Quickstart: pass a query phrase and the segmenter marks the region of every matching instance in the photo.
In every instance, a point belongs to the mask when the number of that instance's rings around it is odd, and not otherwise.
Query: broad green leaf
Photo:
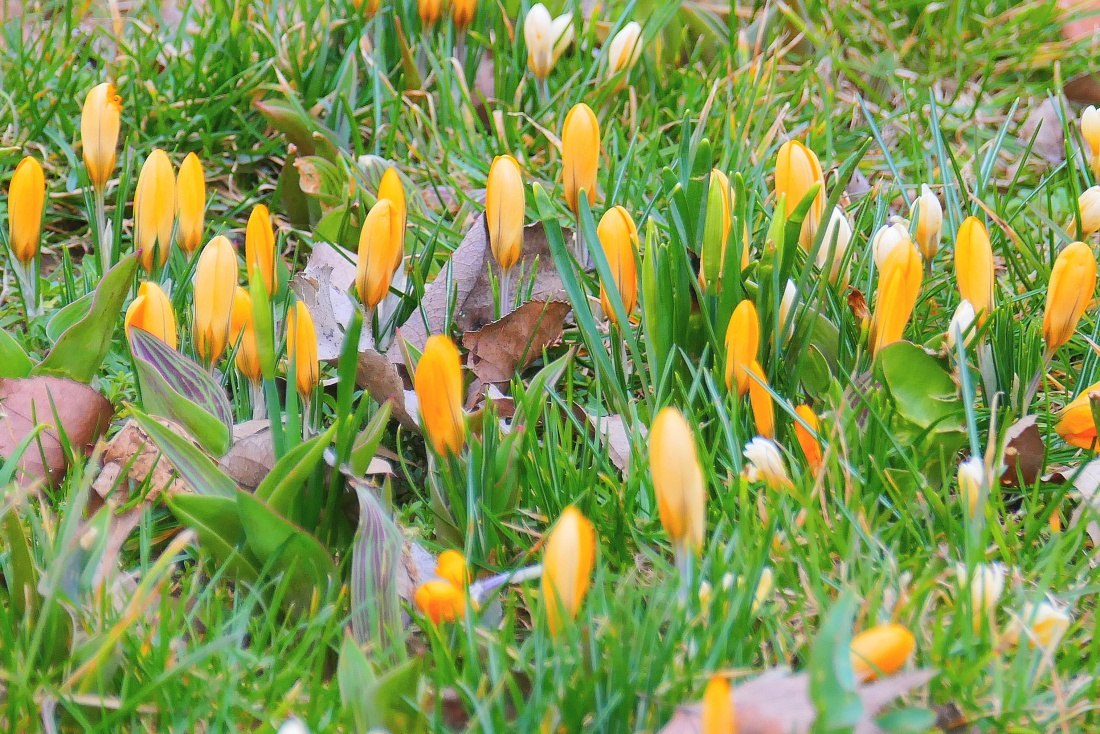
[[[210,375],[196,364],[143,330],[134,328],[131,335],[131,346],[144,409],[147,413],[167,418],[183,426],[211,453],[220,456],[228,451],[231,439],[232,413],[224,391]]]
[[[334,207],[346,202],[349,190],[349,178],[341,168],[319,156],[300,156],[294,161],[299,175],[299,184],[303,192],[318,199],[326,207]]]
[[[86,316],[64,331],[43,361],[33,370],[33,374],[46,374],[68,377],[80,382],[90,382],[97,372],[104,358],[111,348],[122,307],[133,282],[138,266],[138,257],[134,254],[125,258],[105,274],[96,290],[92,305]]]
[[[963,430],[964,426],[964,407],[959,396],[957,386],[945,367],[934,357],[910,342],[900,341],[883,348],[876,359],[876,367],[900,415],[923,429],[932,428],[937,431]]]
[[[231,498],[236,495],[238,488],[235,482],[220,469],[201,450],[148,415],[131,407],[132,415],[141,428],[171,463],[183,479],[199,494]]]
[[[173,389],[218,419],[229,428],[233,425],[232,409],[224,390],[210,374],[196,363],[144,330],[133,328],[130,339],[132,353],[135,358],[148,362],[167,382]]]
[[[56,342],[64,332],[84,318],[91,308],[95,295],[94,291],[88,293],[65,306],[54,314],[47,323],[46,332],[48,339],[52,342]]]
[[[419,683],[422,673],[422,662],[415,657],[398,665],[379,676],[362,650],[350,635],[346,635],[340,649],[337,671],[337,680],[343,705],[351,711],[356,731],[384,730],[414,733],[424,730],[426,722],[425,713],[417,706]]]
[[[323,459],[325,450],[330,446],[340,424],[338,419],[326,432],[294,447],[276,462],[271,471],[256,489],[255,494],[257,498],[265,502],[273,511],[291,518],[293,504],[302,487]]]
[[[245,533],[238,510],[236,498],[177,493],[165,499],[168,507],[181,523],[195,530],[202,548],[211,555],[219,565],[225,565],[230,573],[240,580],[253,581],[259,578],[260,570],[254,559],[248,555]]]
[[[24,623],[29,623],[28,613],[35,617],[40,605],[40,596],[38,590],[38,576],[24,526],[18,512],[13,510],[7,513],[0,522],[0,529],[3,535],[4,547],[8,554],[8,560],[4,570],[4,577],[14,611]]]
[[[358,216],[352,213],[348,206],[342,205],[333,208],[321,217],[314,230],[315,235],[349,252],[357,252],[359,237],[361,226]]]
[[[295,603],[307,604],[315,589],[323,590],[336,578],[336,565],[324,547],[310,534],[271,509],[266,503],[250,494],[239,491],[237,495],[238,510],[245,532],[248,548],[263,565],[272,564],[271,568],[282,570],[289,575]]]
[[[33,363],[18,341],[4,330],[0,330],[0,378],[13,378],[18,379],[28,377],[33,367]]]
[[[364,429],[356,438],[351,454],[350,462],[350,470],[353,476],[359,477],[363,476],[369,467],[371,460],[375,455],[384,435],[392,410],[392,401],[387,401],[380,406],[378,410]]]
[[[859,721],[863,711],[863,703],[857,691],[854,671],[851,662],[851,632],[857,606],[855,595],[848,591],[838,599],[825,617],[811,648],[808,669],[810,677],[810,696],[818,715],[812,730],[816,734],[850,731]]]

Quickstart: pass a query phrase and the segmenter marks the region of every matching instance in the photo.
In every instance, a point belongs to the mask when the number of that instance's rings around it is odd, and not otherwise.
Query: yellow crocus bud
[[[276,269],[275,236],[268,208],[263,204],[258,204],[253,208],[246,227],[245,242],[245,255],[247,274],[251,282],[255,270],[259,270],[269,296],[275,295],[278,288]]]
[[[980,457],[972,457],[960,463],[957,478],[960,494],[966,505],[968,513],[972,517],[976,516],[986,483],[985,474],[985,465]]]
[[[1080,215],[1080,224],[1082,232],[1082,237],[1088,237],[1100,229],[1100,186],[1092,186],[1084,191],[1079,197],[1078,204]],[[1073,232],[1073,222],[1071,221],[1065,229]]]
[[[971,607],[973,615],[973,624],[975,631],[979,630],[983,616],[994,612],[997,604],[1004,590],[1006,575],[1006,569],[1004,565],[999,563],[989,564],[979,564],[974,567],[973,581],[969,580],[969,575],[966,565],[961,563],[956,565],[956,575],[960,592],[969,584],[971,596]]]
[[[787,215],[791,215],[815,184],[819,186],[812,205],[801,228],[799,242],[802,248],[808,252],[812,246],[818,226],[823,216],[825,204],[824,177],[820,163],[815,153],[809,148],[799,141],[792,140],[784,143],[778,152],[775,173],[775,193],[777,198],[785,196]]]
[[[629,316],[633,311],[637,302],[637,273],[635,257],[639,243],[639,235],[633,219],[627,210],[621,206],[615,206],[604,214],[597,228],[598,238],[608,263],[614,283],[622,301],[625,313]],[[611,322],[617,323],[617,318],[605,285],[601,280],[600,291],[601,304],[605,314]]]
[[[579,611],[590,582],[590,577],[594,566],[597,540],[594,528],[589,520],[573,506],[566,508],[546,539],[544,551],[541,585],[551,633],[555,635],[563,630],[567,622],[575,619]]]
[[[46,192],[46,187],[43,169],[35,158],[28,156],[21,160],[12,177],[9,189],[8,209],[9,213],[9,244],[14,258],[25,266],[29,266],[37,256],[39,251]]]
[[[462,553],[449,549],[442,552],[438,558],[435,573],[440,578],[461,589],[468,585],[470,581],[470,574],[466,560]]]
[[[698,552],[703,544],[706,527],[706,509],[707,493],[692,430],[679,411],[671,406],[661,410],[653,422],[649,436],[649,457],[651,474],[661,522],[672,543],[678,558],[687,556],[689,551]]]
[[[297,301],[287,314],[287,355],[288,363],[293,360],[295,367],[295,384],[300,395],[306,398],[311,395],[319,380],[318,342],[314,322],[311,314],[303,302]]]
[[[377,200],[388,199],[396,207],[400,230],[400,243],[394,254],[393,272],[398,270],[404,257],[404,235],[407,225],[407,202],[404,188],[396,168],[390,167],[383,174],[378,191]]]
[[[878,626],[862,632],[854,637],[851,643],[851,661],[858,681],[867,682],[875,679],[881,674],[890,675],[898,671],[906,662],[915,650],[916,642],[912,633],[901,624],[892,623]]]
[[[1087,387],[1059,413],[1059,421],[1055,427],[1056,432],[1069,444],[1084,449],[1094,449],[1097,439],[1097,431],[1092,412],[1089,396],[1095,392],[1100,392],[1100,381]]]
[[[750,371],[748,392],[757,434],[766,438],[774,438],[774,406],[772,397],[767,388],[767,379],[759,363],[754,359],[746,370]]]
[[[120,128],[121,100],[112,84],[102,83],[93,88],[88,94],[84,103],[81,118],[81,137],[84,161],[91,183],[96,190],[102,192],[115,169],[117,144]]]
[[[203,235],[206,198],[203,167],[197,155],[192,152],[185,157],[177,176],[178,220],[177,242],[182,250],[190,257],[200,247]]]
[[[732,393],[735,384],[739,398],[743,397],[749,390],[750,379],[746,370],[756,359],[759,351],[760,331],[759,318],[754,304],[748,300],[743,300],[735,307],[726,331],[725,340],[727,355],[725,378],[728,390]]]
[[[961,298],[970,303],[982,324],[994,307],[995,287],[994,263],[989,235],[983,223],[975,217],[967,217],[960,226],[956,239],[955,252],[955,267],[958,286]]]
[[[538,3],[529,10],[524,22],[524,37],[528,52],[528,67],[539,81],[546,79],[560,56],[573,40],[574,32],[572,22],[572,13],[566,13],[554,19],[542,3]]]
[[[892,250],[882,268],[871,326],[871,339],[874,354],[884,347],[901,339],[903,332],[915,306],[922,282],[922,265],[920,255],[915,246],[908,242]]]
[[[522,173],[517,161],[509,154],[495,157],[491,166],[486,184],[486,220],[492,254],[503,271],[509,271],[518,261],[522,251],[525,214],[525,191]]]
[[[141,255],[142,266],[149,272],[152,268],[154,252],[159,252],[159,265],[163,267],[169,255],[176,212],[176,179],[172,164],[164,150],[156,149],[146,159],[139,174],[134,202],[134,233],[135,245]]]
[[[452,15],[455,27],[460,31],[464,31],[472,22],[476,14],[477,8],[477,0],[453,0]]]
[[[702,734],[736,734],[737,730],[735,712],[731,692],[731,687],[727,679],[722,676],[715,676],[710,679],[704,693],[701,712]]]
[[[933,193],[928,185],[922,183],[921,194],[912,204],[910,218],[917,221],[916,242],[924,259],[930,261],[934,258],[939,249],[941,237],[943,220],[943,212],[939,200]]]
[[[213,364],[221,357],[227,347],[238,274],[238,262],[233,246],[225,236],[220,235],[213,238],[203,249],[199,257],[194,276],[194,307],[193,336],[196,352],[208,364]]]
[[[1048,654],[1053,653],[1067,630],[1072,620],[1063,608],[1057,607],[1046,601],[1028,604],[1005,633],[1008,641],[1014,644],[1018,643],[1021,634],[1026,634],[1032,647],[1039,646]]]
[[[642,47],[640,42],[642,29],[640,24],[635,21],[631,21],[626,24],[611,40],[608,50],[608,76],[611,77],[621,72],[628,72],[636,63],[642,52]]]
[[[1080,121],[1080,128],[1082,137],[1089,149],[1089,162],[1095,180],[1100,180],[1100,111],[1090,104],[1082,113]]]
[[[1097,263],[1092,251],[1087,245],[1081,242],[1075,242],[1063,249],[1055,261],[1048,286],[1043,325],[1043,336],[1047,346],[1047,352],[1051,354],[1070,340],[1080,319],[1089,305],[1094,295],[1097,278]]]
[[[796,421],[794,425],[794,430],[797,441],[807,461],[811,473],[816,474],[820,469],[822,462],[822,450],[820,442],[817,437],[820,433],[820,424],[817,416],[809,405],[802,404],[795,408],[796,415],[800,418],[812,429],[808,430],[802,424]]]
[[[137,296],[131,303],[126,312],[124,322],[125,331],[129,339],[132,328],[136,327],[154,336],[173,349],[177,349],[178,343],[177,330],[174,310],[169,298],[157,283],[145,280],[139,287]]]
[[[438,21],[442,13],[442,0],[417,0],[418,14],[422,25],[422,29],[426,31]]]
[[[363,11],[364,15],[369,19],[376,15],[380,7],[381,0],[353,0],[353,3],[356,8]]]
[[[580,103],[572,108],[565,118],[562,136],[563,180],[566,200],[570,210],[575,214],[579,211],[578,198],[581,191],[586,193],[590,207],[595,204],[597,189],[597,173],[600,148],[600,132],[598,120],[588,104]]]
[[[828,268],[830,282],[836,283],[839,278],[846,253],[851,241],[853,234],[852,228],[847,216],[841,206],[835,206],[830,217],[821,246],[818,251],[815,262],[820,270],[825,271],[829,261],[830,247],[833,254],[831,267]]]
[[[902,218],[897,221],[893,221],[880,227],[872,238],[872,253],[876,268],[882,269],[888,256],[900,245],[912,243],[909,233],[908,222]]]
[[[359,238],[356,288],[362,302],[370,309],[374,309],[388,294],[394,272],[395,252],[401,252],[403,231],[398,210],[390,199],[381,198],[377,201],[368,214]]]
[[[743,454],[747,462],[744,472],[748,481],[764,481],[771,489],[779,490],[791,487],[791,481],[786,464],[778,446],[770,439],[758,436],[748,442],[744,449]]]
[[[441,455],[458,454],[464,445],[467,428],[463,405],[463,390],[461,366],[459,352],[451,340],[442,334],[429,337],[415,372],[414,387],[418,400],[423,427],[436,453]]]
[[[252,302],[249,291],[237,285],[231,315],[230,344],[237,344],[235,363],[240,372],[253,384],[258,384],[262,378],[262,371],[260,362],[253,318]]]
[[[466,611],[465,596],[463,589],[443,580],[430,580],[418,587],[414,597],[414,601],[418,610],[437,625],[443,622],[453,622],[463,619]]]

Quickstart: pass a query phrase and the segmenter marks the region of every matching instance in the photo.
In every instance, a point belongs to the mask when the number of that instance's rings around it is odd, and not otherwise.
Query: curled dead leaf
[[[560,301],[529,301],[500,319],[463,335],[462,344],[468,350],[468,364],[477,377],[485,383],[509,382],[516,373],[526,368],[542,355],[544,349],[556,343],[561,336],[564,320],[571,308],[568,303]]]
[[[112,587],[122,582],[123,578],[117,577],[118,561],[123,545],[137,527],[146,508],[156,503],[163,493],[190,492],[190,487],[177,476],[174,468],[134,420],[129,420],[106,446],[102,454],[103,465],[92,486],[93,492],[92,499],[99,502],[90,504],[92,510],[103,503],[110,505],[114,513],[110,521],[105,546],[94,575],[94,585],[98,586],[112,580]],[[139,486],[148,481],[148,488],[141,503],[129,507],[130,485]]]
[[[1004,459],[1006,470],[1001,477],[1002,486],[1019,487],[1021,479],[1025,485],[1033,484],[1038,476],[1045,461],[1045,445],[1033,414],[1022,418],[1009,427],[1006,433],[1006,444],[1004,452]]]
[[[228,453],[220,461],[221,469],[244,489],[254,490],[270,472],[276,461],[273,442],[270,431],[270,421],[265,419],[247,421],[233,426],[233,442]]]
[[[594,429],[602,444],[607,447],[609,458],[615,466],[625,474],[629,469],[631,457],[631,439],[623,416],[616,414],[604,416],[596,416],[585,411],[584,416],[589,425]],[[648,435],[648,429],[643,425],[631,425],[631,429],[640,433],[643,439]]]
[[[349,292],[356,278],[357,255],[338,248],[326,242],[317,241],[303,271],[292,279],[291,286],[300,300],[304,302],[312,315],[317,333],[319,360],[329,362],[337,360],[342,350],[346,329],[358,307]],[[373,340],[369,329],[363,329],[359,346],[360,350],[373,348]]]
[[[475,331],[492,322],[495,317],[495,303],[489,275],[489,267],[498,278],[500,271],[491,255],[484,215],[479,215],[443,270],[426,286],[419,312],[415,312],[402,328],[402,337],[418,350],[422,350],[429,335],[444,333],[450,303],[454,297],[454,322],[462,332]],[[523,254],[512,275],[525,285],[534,270],[534,279],[530,296],[533,301],[569,301],[556,268],[542,224],[537,222],[524,227]],[[395,344],[386,355],[394,362],[403,362],[400,348]],[[570,239],[573,233],[564,231],[566,238]]]
[[[1100,515],[1100,459],[1094,459],[1084,466],[1074,480],[1073,485],[1076,491],[1080,494],[1081,502],[1075,509],[1070,520],[1070,527],[1074,527],[1083,521],[1089,521],[1086,530],[1095,547],[1100,547],[1100,522],[1096,522]]]
[[[23,454],[19,462],[18,479],[24,484],[40,479],[52,485],[60,481],[69,463],[61,442],[58,421],[73,451],[86,454],[107,429],[115,409],[108,400],[86,384],[59,377],[39,376],[30,378],[0,380],[0,457],[11,457],[20,443],[40,425],[45,426]]]
[[[407,388],[397,366],[384,355],[372,349],[360,350],[358,361],[356,380],[357,385],[366,390],[371,397],[380,404],[387,402],[392,402],[392,416],[407,428],[416,428],[418,424],[418,405],[415,392]]]
[[[816,714],[809,692],[810,679],[807,673],[793,674],[781,669],[771,669],[749,682],[736,684],[731,694],[735,708],[738,734],[806,734],[811,731]],[[933,670],[919,670],[892,676],[857,688],[863,703],[862,715],[854,730],[855,734],[877,734],[882,731],[873,720],[883,708],[897,698],[927,683],[935,675]],[[696,734],[702,731],[701,707],[698,703],[680,707],[666,726],[658,734]]]

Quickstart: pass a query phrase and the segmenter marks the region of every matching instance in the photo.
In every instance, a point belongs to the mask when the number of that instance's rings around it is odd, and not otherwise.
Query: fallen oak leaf
[[[190,492],[190,487],[177,476],[175,469],[135,421],[129,420],[106,446],[103,453],[103,465],[92,486],[93,496],[110,505],[115,512],[111,516],[104,549],[94,574],[93,587],[98,588],[112,578],[118,569],[118,561],[123,545],[138,525],[146,507],[152,505],[165,493]],[[131,482],[138,486],[148,482],[148,488],[141,502],[117,513],[117,508],[127,505],[130,498],[128,488]],[[123,472],[129,481],[123,481]],[[93,514],[96,508],[90,505]]]
[[[490,267],[498,279],[501,272],[491,255],[485,218],[482,213],[475,220],[469,231],[444,268],[426,287],[419,307],[401,329],[402,337],[418,351],[422,350],[429,335],[444,333],[452,301],[455,325],[463,332],[475,331],[495,320],[495,301],[489,274]],[[524,227],[524,244],[517,271],[524,273],[524,282],[534,269],[534,281],[529,295],[532,301],[569,301],[554,262],[542,223],[536,222]],[[396,343],[386,354],[393,362],[404,362],[401,348]],[[562,230],[568,241],[573,233]]]
[[[810,679],[807,673],[793,674],[781,669],[772,669],[746,683],[735,685],[731,694],[734,704],[738,734],[809,734],[817,714],[809,694]],[[935,675],[935,671],[926,669],[896,675],[858,687],[857,692],[863,704],[863,712],[854,729],[855,734],[881,734],[882,730],[875,724],[874,717],[893,700],[925,684]],[[679,708],[659,734],[697,734],[702,731],[701,704],[690,704]]]
[[[616,467],[625,474],[629,469],[632,454],[631,447],[631,439],[624,418],[618,414],[602,416],[596,416],[584,410],[584,417],[588,424],[593,428],[601,442],[608,449],[608,457]],[[645,425],[631,425],[633,430],[640,433],[643,439],[647,436],[648,430]]]
[[[313,318],[317,335],[319,360],[329,362],[337,360],[342,352],[345,333],[354,313],[359,307],[349,292],[355,281],[357,256],[320,240],[315,245],[303,271],[292,279],[291,286],[299,299],[305,303]],[[359,347],[360,351],[373,348],[374,344],[370,329],[362,329]]]
[[[526,368],[542,355],[543,349],[556,343],[561,335],[565,319],[571,308],[566,301],[529,301],[499,320],[489,323],[478,330],[465,333],[462,339],[463,346],[468,350],[468,365],[481,381],[487,383],[510,382],[517,372]]]
[[[65,378],[48,376],[39,376],[22,379],[0,379],[0,456],[11,457],[23,440],[34,432],[39,425],[45,426],[24,452],[18,463],[19,480],[24,483],[42,479],[52,486],[59,481],[68,467],[68,460],[61,442],[60,426],[74,452],[86,454],[106,431],[114,412],[114,407],[108,400],[86,384]]]
[[[1094,459],[1084,466],[1074,479],[1073,486],[1081,496],[1082,502],[1075,509],[1070,518],[1069,527],[1076,527],[1083,519],[1087,510],[1094,516],[1089,520],[1086,530],[1094,545],[1100,548],[1100,525],[1095,518],[1100,516],[1100,459]]]
[[[233,426],[233,442],[229,451],[219,462],[222,470],[243,488],[251,491],[256,489],[275,465],[276,459],[270,428],[270,420],[266,419],[248,420]]]
[[[418,428],[418,403],[415,392],[406,388],[405,383],[398,370],[398,366],[382,354],[371,348],[359,351],[356,378],[356,385],[365,390],[379,404],[391,401],[394,419],[408,428]]]

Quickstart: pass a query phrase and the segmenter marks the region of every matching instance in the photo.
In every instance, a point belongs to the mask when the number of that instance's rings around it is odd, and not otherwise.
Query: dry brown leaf
[[[1052,101],[1048,98],[1042,101],[1038,106],[1031,108],[1020,130],[1020,134],[1025,144],[1035,137],[1034,145],[1032,151],[1044,160],[1054,165],[1061,163],[1065,158],[1064,137],[1062,123],[1058,110]]]
[[[1086,464],[1074,481],[1074,488],[1080,493],[1082,501],[1074,511],[1069,522],[1070,527],[1075,527],[1083,520],[1088,519],[1086,531],[1093,542],[1094,546],[1100,547],[1100,524],[1094,518],[1100,515],[1100,459],[1095,459]],[[1090,518],[1085,518],[1086,511],[1090,512]]]
[[[543,354],[543,349],[556,343],[561,336],[564,320],[571,308],[566,301],[529,301],[504,317],[477,330],[463,334],[462,344],[468,351],[468,364],[477,377],[485,383],[509,382],[516,373],[523,370]]]
[[[615,466],[625,474],[629,469],[631,457],[631,441],[627,426],[622,416],[617,414],[597,417],[585,411],[585,418],[596,432],[600,440],[608,449],[609,458]],[[636,426],[631,426],[632,430],[639,431],[644,439],[648,432],[646,426],[640,424]]]
[[[108,400],[87,385],[68,379],[45,376],[0,380],[0,456],[10,457],[21,441],[33,432],[38,424],[47,426],[25,451],[19,463],[19,481],[26,483],[41,479],[52,485],[59,481],[67,468],[67,461],[55,423],[55,411],[73,451],[86,453],[106,431],[114,412],[114,407]]]
[[[1064,12],[1065,21],[1062,26],[1062,36],[1071,42],[1092,39],[1100,28],[1100,3],[1096,0],[1059,0],[1058,4]],[[1090,73],[1084,73],[1065,83],[1063,89],[1065,96],[1071,101],[1082,104],[1100,104],[1100,78]]]
[[[497,278],[501,272],[491,256],[484,215],[479,215],[458,248],[453,253],[449,263],[431,283],[427,284],[420,308],[401,329],[401,336],[418,350],[422,350],[429,335],[443,333],[452,293],[456,292],[454,319],[458,328],[464,332],[477,330],[493,321],[495,316],[495,302],[488,272],[490,266]],[[513,273],[523,272],[524,283],[538,260],[530,299],[538,301],[564,301],[568,299],[553,260],[542,224],[538,222],[525,226],[522,256]],[[387,354],[391,361],[403,362],[401,348],[396,343]],[[572,240],[572,232],[563,230],[566,241]]]
[[[379,405],[388,401],[392,403],[392,415],[401,424],[410,428],[416,428],[418,424],[418,404],[415,392],[407,389],[396,364],[383,355],[372,349],[360,350],[358,361],[356,380],[357,385],[365,390]]]
[[[1018,487],[1021,476],[1026,485],[1033,484],[1042,468],[1045,458],[1045,446],[1036,422],[1036,417],[1031,415],[1022,418],[1009,427],[1006,433],[1007,442],[1005,447],[1004,460],[1007,467],[1001,478],[1002,486]]]
[[[138,525],[146,507],[156,502],[162,493],[190,492],[189,486],[177,477],[174,467],[133,420],[127,422],[104,449],[102,469],[92,485],[94,497],[116,509],[128,504],[130,482],[139,485],[149,480],[149,487],[143,502],[114,515],[111,519],[104,551],[95,572],[93,584],[97,587],[111,579],[118,569],[118,559],[123,545]]]
[[[321,361],[336,361],[342,350],[345,332],[358,306],[349,294],[356,277],[357,254],[344,251],[328,243],[318,241],[303,271],[292,279],[291,285],[297,296],[309,309],[317,331],[318,357]],[[360,350],[373,348],[373,341],[369,328],[364,328],[360,340]]]
[[[735,685],[732,693],[735,709],[738,734],[805,734],[809,732],[816,714],[809,695],[809,677],[807,673],[791,674],[786,670],[773,669],[746,683]],[[854,730],[856,734],[877,734],[881,731],[873,720],[883,708],[895,699],[927,683],[935,673],[930,670],[919,670],[900,674],[859,687],[858,691],[864,705],[863,714]],[[680,707],[669,722],[658,734],[697,734],[702,731],[701,707],[698,703]]]
[[[270,432],[270,421],[266,419],[244,421],[233,427],[233,443],[228,453],[220,460],[220,466],[238,485],[248,490],[254,490],[270,472],[276,461],[274,446]]]

